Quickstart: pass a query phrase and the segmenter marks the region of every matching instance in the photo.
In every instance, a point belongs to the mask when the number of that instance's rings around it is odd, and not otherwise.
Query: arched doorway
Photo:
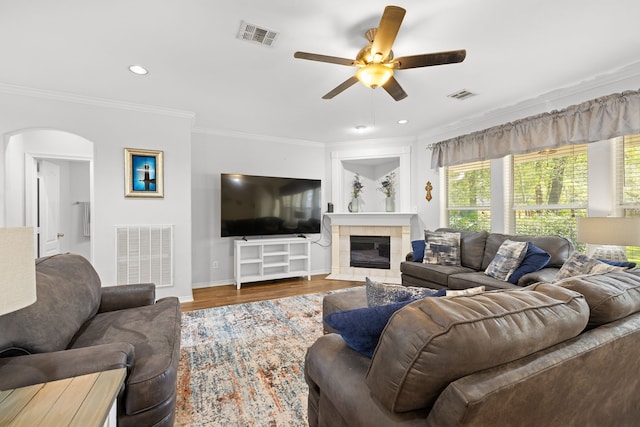
[[[80,254],[91,260],[92,250],[91,236],[92,232],[91,211],[93,196],[93,142],[77,135],[63,131],[47,129],[29,129],[13,133],[8,137],[5,147],[5,213],[7,226],[33,226],[36,231],[35,239],[39,257],[59,252],[71,252]]]

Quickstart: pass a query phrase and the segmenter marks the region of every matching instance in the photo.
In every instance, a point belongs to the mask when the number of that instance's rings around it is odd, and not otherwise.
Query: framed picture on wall
[[[140,197],[163,198],[163,152],[156,150],[149,150],[125,148],[124,151],[125,157],[124,161],[125,167],[125,197]]]

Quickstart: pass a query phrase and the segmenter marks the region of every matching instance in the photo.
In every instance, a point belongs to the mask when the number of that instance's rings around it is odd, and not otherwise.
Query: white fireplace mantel
[[[417,215],[416,213],[406,212],[363,212],[359,213],[327,213],[326,215],[330,218],[332,226],[410,226],[412,218]]]

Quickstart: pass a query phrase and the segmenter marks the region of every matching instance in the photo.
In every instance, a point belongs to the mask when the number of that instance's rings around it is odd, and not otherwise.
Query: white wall
[[[93,263],[104,285],[115,284],[115,225],[126,224],[174,224],[174,286],[157,289],[157,297],[173,295],[187,301],[192,299],[191,284],[191,125],[192,115],[182,112],[139,107],[110,101],[100,101],[47,94],[14,91],[0,94],[0,130],[4,143],[0,153],[0,165],[5,165],[5,148],[10,136],[23,130],[38,128],[55,129],[73,133],[94,143],[94,191],[93,210],[94,233],[92,237],[94,248]],[[161,199],[133,199],[124,197],[124,147],[164,150],[165,197]],[[0,225],[6,225],[5,209],[7,204],[5,174],[0,172]]]
[[[192,137],[192,207],[191,211],[192,225],[192,266],[194,288],[233,283],[233,237],[220,238],[220,173],[234,173],[314,179],[322,179],[322,205],[325,212],[330,188],[325,172],[327,160],[323,144],[300,141],[287,141],[232,134],[219,134],[202,131],[196,131]],[[325,274],[330,272],[330,251],[329,245],[330,233],[324,228],[322,234],[311,234],[307,236],[316,244],[312,244],[311,265],[312,274]],[[213,261],[217,261],[218,268],[212,268]]]

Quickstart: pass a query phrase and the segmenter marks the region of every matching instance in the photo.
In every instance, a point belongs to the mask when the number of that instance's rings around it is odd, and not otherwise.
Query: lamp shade
[[[374,88],[384,85],[393,75],[393,70],[385,65],[373,63],[360,68],[356,72],[356,76],[360,82],[369,87]]]
[[[33,228],[29,227],[21,227],[19,228],[0,228],[0,315],[12,312],[30,305],[36,301],[36,282]]]
[[[577,219],[577,240],[580,242],[601,245],[626,246],[640,246],[640,218],[626,217],[588,217]]]

